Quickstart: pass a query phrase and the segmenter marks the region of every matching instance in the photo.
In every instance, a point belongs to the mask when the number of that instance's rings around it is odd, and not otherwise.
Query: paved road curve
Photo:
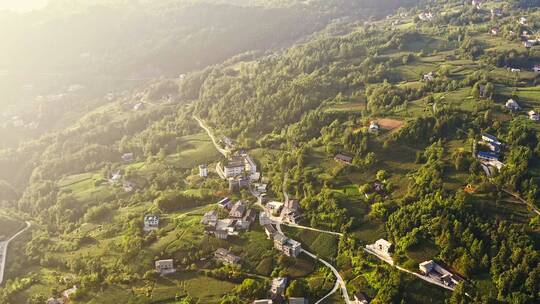
[[[1,254],[0,267],[0,284],[4,283],[3,282],[7,255],[7,250],[10,242],[17,238],[17,237],[23,233],[29,228],[30,228],[31,224],[30,222],[26,221],[26,227],[14,235],[6,241],[2,242],[0,242],[0,250],[2,250]]]

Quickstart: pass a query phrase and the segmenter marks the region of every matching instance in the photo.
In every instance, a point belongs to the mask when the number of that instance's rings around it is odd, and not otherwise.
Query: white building
[[[166,260],[159,260],[155,262],[155,266],[156,272],[157,272],[161,274],[168,274],[173,273],[176,271],[174,267],[174,263],[173,259],[168,259]]]
[[[158,229],[160,220],[159,216],[155,215],[146,215],[144,218],[144,224],[143,231],[153,231]]]
[[[519,104],[514,100],[512,99],[510,99],[506,102],[505,107],[508,109],[512,111],[519,111],[521,108]]]
[[[204,178],[208,176],[208,168],[206,164],[201,164],[203,165],[199,165],[199,176]]]
[[[278,277],[273,279],[270,291],[273,295],[282,296],[284,293],[286,288],[287,282],[287,278],[282,277]]]
[[[280,233],[275,233],[273,239],[274,237],[274,247],[280,251],[287,256],[292,257],[296,257],[300,254],[301,250],[301,243],[291,239]]]
[[[378,252],[389,256],[391,253],[393,249],[393,244],[383,239],[379,239],[372,245],[366,245],[369,246],[368,249],[374,250]]]
[[[419,264],[419,269],[422,274],[429,277],[440,281],[444,284],[450,287],[453,287],[458,284],[462,279],[456,276],[436,263],[432,260],[426,261]]]
[[[224,173],[226,178],[229,178],[237,176],[243,173],[243,172],[245,168],[244,160],[243,159],[238,157],[234,157],[228,161],[228,163],[224,168]]]
[[[540,121],[540,115],[539,113],[534,111],[535,110],[532,110],[528,112],[529,119],[533,121]]]
[[[371,133],[375,133],[379,132],[380,128],[379,124],[375,121],[371,121],[369,127],[369,132]]]
[[[253,174],[257,172],[257,165],[249,155],[245,154],[244,157],[244,159],[245,171],[250,173]]]

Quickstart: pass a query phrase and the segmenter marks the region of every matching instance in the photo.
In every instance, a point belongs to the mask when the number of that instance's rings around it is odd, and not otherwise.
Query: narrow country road
[[[208,135],[211,139],[217,151],[225,157],[227,157],[227,150],[224,149],[220,147],[215,138],[215,137],[211,131],[203,122],[203,121],[194,115],[193,114],[193,118],[199,123],[200,127],[204,129],[207,133]]]
[[[540,210],[539,210],[532,204],[531,204],[522,198],[517,194],[512,192],[509,190],[503,188],[502,191],[510,195],[518,200],[522,203],[529,207],[532,211],[538,215],[540,215]]]
[[[31,223],[28,221],[26,221],[26,227],[21,230],[14,235],[6,241],[0,243],[1,256],[0,259],[0,285],[3,283],[6,263],[7,259],[7,252],[9,244],[9,243],[15,239],[31,227]]]
[[[345,282],[336,268],[326,261],[309,252],[304,249],[302,249],[302,253],[303,252],[314,259],[319,261],[329,268],[330,268],[336,277],[336,283],[332,291],[315,303],[320,303],[333,294],[337,291],[338,287],[342,289],[341,290],[344,300],[346,304],[351,304],[351,301],[349,297]]]
[[[341,287],[343,297],[346,304],[352,304],[347,289],[345,282],[335,267],[334,267],[328,262],[318,257],[314,254],[303,249],[301,250],[303,252],[312,258],[319,261],[329,268],[330,268],[333,273],[336,277],[336,282],[334,288],[326,295],[323,298],[316,302],[316,304],[320,303],[333,294]],[[193,117],[206,132],[211,139],[218,152],[227,158],[227,151],[219,146],[214,136],[209,128],[205,126],[203,122],[197,117],[194,114]],[[283,234],[281,227],[283,221],[281,216],[277,217],[272,216],[272,213],[263,205],[258,202],[255,204],[259,206],[269,215],[272,222],[276,226],[276,230],[280,233]],[[343,235],[335,232],[326,231],[314,228],[295,225],[290,226],[302,229],[307,229],[324,233],[329,233],[341,236]],[[288,202],[289,196],[286,190],[286,183],[288,176],[286,173],[283,183],[283,194],[285,202]],[[254,196],[258,199],[260,194],[258,193],[249,185],[249,190],[253,196]]]
[[[405,272],[415,276],[418,278],[423,280],[431,284],[433,284],[446,289],[453,291],[454,289],[439,282],[431,278],[409,270],[401,267],[397,265],[395,265],[392,259],[388,257],[386,258],[367,248],[364,248],[364,251],[371,255],[375,256],[376,257],[380,260],[387,263],[392,266],[403,272]]]

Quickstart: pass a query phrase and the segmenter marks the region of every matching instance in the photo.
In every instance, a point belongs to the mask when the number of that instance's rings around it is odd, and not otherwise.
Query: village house
[[[254,183],[253,186],[255,191],[262,194],[267,192],[268,185],[265,183]]]
[[[292,223],[296,223],[297,220],[300,215],[300,208],[299,204],[297,200],[289,199],[291,200],[286,201],[284,205],[284,207],[282,213],[281,212],[284,221]]]
[[[214,254],[214,258],[219,262],[223,263],[224,264],[238,264],[241,258],[233,254],[229,251],[223,248],[220,248],[216,250]]]
[[[219,208],[229,210],[231,209],[233,204],[230,198],[226,197],[225,197],[217,203]]]
[[[280,251],[287,256],[292,257],[296,257],[300,254],[301,250],[301,244],[298,242],[289,238],[284,235],[280,233],[275,233],[273,239],[274,237],[274,247]]]
[[[496,36],[499,35],[500,31],[500,29],[496,27],[493,27],[491,30],[491,34]]]
[[[378,239],[375,243],[370,245],[366,245],[366,249],[367,248],[377,253],[382,254],[388,256],[390,256],[393,251],[393,247],[392,243],[388,242],[389,241],[382,239]]]
[[[423,75],[423,76],[422,80],[425,81],[429,82],[434,80],[434,76],[435,76],[433,72],[429,72],[429,73]]]
[[[268,238],[269,239],[273,239],[274,236],[277,232],[273,225],[269,224],[267,224],[263,226],[265,232]]]
[[[226,178],[236,177],[237,176],[243,173],[243,172],[245,168],[244,161],[245,160],[241,157],[236,156],[229,159],[227,165],[224,166],[224,173]]]
[[[492,135],[487,133],[483,133],[481,136],[483,141],[487,143],[491,143],[495,145],[500,146],[502,145],[502,142],[496,137]]]
[[[239,230],[248,230],[250,228],[251,224],[252,223],[244,219],[238,219],[235,224],[235,228]]]
[[[499,159],[499,154],[494,152],[489,152],[481,151],[477,153],[477,156],[479,160],[490,161],[498,161]]]
[[[258,212],[257,210],[253,209],[249,208],[245,214],[243,219],[251,224],[255,222],[257,218]]]
[[[206,212],[200,222],[203,225],[210,227],[214,227],[217,225],[218,215],[216,211],[215,210],[211,210],[211,211]]]
[[[123,154],[121,158],[122,158],[123,162],[124,162],[128,163],[133,161],[134,159],[134,153],[127,153]]]
[[[352,164],[353,157],[343,154],[339,153],[335,155],[334,159],[335,161],[343,163],[348,165]]]
[[[225,146],[226,149],[230,150],[234,149],[236,145],[235,141],[228,137],[224,136],[221,140]]]
[[[78,287],[79,286],[75,285],[71,288],[67,289],[62,292],[62,296],[66,299],[70,299],[70,297],[78,291]]]
[[[119,183],[121,181],[122,177],[122,175],[120,171],[118,171],[110,175],[109,182],[113,184]]]
[[[199,166],[199,176],[204,178],[208,176],[208,168],[206,164],[202,164],[200,165]]]
[[[262,194],[260,194],[257,199],[259,204],[262,205],[266,204],[268,200],[267,197],[268,196],[264,193]]]
[[[238,200],[233,206],[230,212],[229,211],[229,216],[235,218],[241,218],[243,217],[247,207],[245,202],[241,200]]]
[[[518,23],[522,25],[526,25],[527,21],[528,20],[524,17],[520,17],[518,21]]]
[[[453,274],[436,263],[432,260],[429,261],[426,261],[419,264],[419,269],[422,274],[429,277],[440,281],[444,284],[450,287],[455,287],[463,279]]]
[[[434,15],[430,12],[423,12],[418,15],[418,18],[423,21],[431,21],[434,17]]]
[[[267,209],[271,211],[274,214],[280,214],[281,211],[284,205],[284,203],[275,201],[272,201],[266,204]]]
[[[159,227],[160,217],[156,215],[146,215],[144,218],[144,224],[143,231],[147,231],[145,232],[157,230]]]
[[[235,231],[237,220],[235,219],[228,218],[226,219],[222,219],[217,221],[215,228],[213,232],[216,237],[222,239],[227,239],[228,236],[237,235],[238,235],[238,231]]]
[[[214,236],[218,239],[226,240],[227,239],[229,234],[227,230],[217,230],[217,229],[213,232],[214,234]]]
[[[249,187],[249,182],[250,182],[248,178],[244,176],[236,176],[236,177],[228,179],[229,185],[229,192],[233,192],[238,191],[242,189],[245,189]]]
[[[512,111],[517,111],[521,110],[521,108],[519,104],[513,99],[510,99],[506,102],[505,107],[508,109]]]
[[[528,112],[529,119],[533,121],[540,121],[540,114],[537,112],[533,110],[532,110]]]
[[[164,260],[159,260],[155,262],[155,270],[162,275],[173,273],[176,271],[174,267],[174,263],[173,259],[168,259]]]
[[[306,298],[292,297],[288,299],[289,304],[308,304],[308,300]]]
[[[536,64],[538,65],[534,65],[533,67],[533,71],[538,73],[539,71],[540,73],[540,65]]]
[[[272,223],[272,222],[269,216],[266,212],[265,212],[264,211],[259,214],[259,222],[260,226],[264,226]]]
[[[245,154],[243,155],[244,159],[245,171],[250,173],[253,174],[257,172],[257,166],[253,159],[247,154]]]
[[[279,278],[274,278],[272,281],[270,292],[273,296],[283,296],[287,285],[287,278],[281,277],[277,277]]]
[[[369,303],[369,299],[365,293],[362,292],[358,292],[354,294],[354,301],[351,303],[356,304],[367,304]]]
[[[378,133],[380,129],[380,128],[379,124],[375,121],[371,121],[369,126],[368,131],[371,133]]]
[[[527,40],[523,42],[524,47],[529,48],[530,48],[536,45],[538,41],[536,40]]]

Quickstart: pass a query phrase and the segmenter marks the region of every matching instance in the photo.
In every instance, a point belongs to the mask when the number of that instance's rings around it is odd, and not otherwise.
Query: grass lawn
[[[203,132],[197,134],[185,136],[179,139],[182,143],[180,148],[180,152],[167,156],[166,161],[167,164],[175,167],[187,169],[192,168],[200,164],[212,162],[218,160],[221,156],[217,151],[207,134]]]
[[[337,245],[338,239],[336,236],[325,233],[283,226],[282,229],[283,229],[286,235],[302,243],[302,247],[306,249],[311,252],[315,253],[324,259],[330,260],[330,261],[334,259],[337,253]]]

